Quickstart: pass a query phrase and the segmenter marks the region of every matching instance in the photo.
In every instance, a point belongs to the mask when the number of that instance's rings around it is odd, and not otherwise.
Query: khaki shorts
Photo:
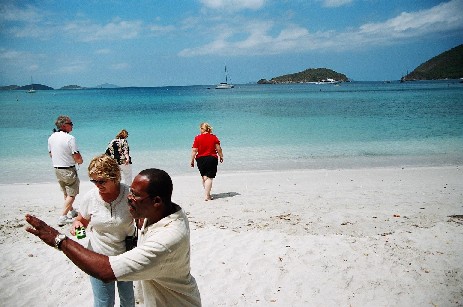
[[[56,169],[55,167],[55,174],[58,180],[58,182],[65,196],[70,196],[75,197],[78,193],[79,195],[79,189],[80,181],[78,177],[77,171],[75,167],[67,169]]]

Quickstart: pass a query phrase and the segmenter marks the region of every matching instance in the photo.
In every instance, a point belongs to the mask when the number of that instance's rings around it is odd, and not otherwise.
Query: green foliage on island
[[[37,90],[54,90],[54,88],[45,85],[39,84],[31,84],[33,85],[28,85],[22,86],[16,89],[21,90],[32,90],[30,89]]]
[[[16,85],[0,86],[0,90],[22,90],[27,91],[31,89],[38,90],[54,90],[54,88],[45,85],[39,84],[33,84],[31,85],[20,86]],[[80,86],[78,85],[67,85],[62,87],[58,90],[73,90],[88,89],[90,88]],[[105,88],[111,89],[115,88],[119,88],[119,86],[111,84],[106,83],[93,87],[94,88],[102,89]]]
[[[45,85],[39,84],[31,84],[23,86],[14,85],[4,86],[0,86],[0,90],[22,90],[27,91],[32,89],[35,90],[53,90],[53,88]]]
[[[345,75],[329,69],[325,68],[311,68],[300,72],[281,76],[270,79],[271,80],[262,79],[257,82],[259,84],[270,84],[293,83],[303,83],[322,82],[329,79],[332,79],[336,81],[347,82],[349,78]]]
[[[402,78],[402,81],[421,80],[428,80],[451,79],[458,79],[463,77],[463,44],[444,52],[420,65],[413,71]]]
[[[17,85],[10,85],[6,86],[0,86],[0,90],[16,90],[20,87]]]

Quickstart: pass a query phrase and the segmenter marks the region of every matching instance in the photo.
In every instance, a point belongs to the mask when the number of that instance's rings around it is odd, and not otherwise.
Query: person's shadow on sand
[[[212,194],[213,199],[227,198],[236,196],[240,195],[242,195],[236,192],[228,192],[224,193]]]

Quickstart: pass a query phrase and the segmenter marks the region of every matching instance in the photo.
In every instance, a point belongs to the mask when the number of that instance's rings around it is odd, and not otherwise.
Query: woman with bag
[[[77,228],[83,227],[87,227],[86,234],[88,238],[88,248],[96,252],[109,256],[119,255],[126,251],[126,237],[133,236],[136,231],[133,219],[129,211],[128,203],[129,187],[120,182],[121,174],[118,163],[114,159],[104,154],[92,159],[88,167],[88,173],[91,182],[95,184],[95,187],[87,193],[79,207],[79,213],[71,228],[71,234],[75,235]],[[117,283],[120,302],[120,306],[135,306],[133,282],[124,282],[118,281],[105,283],[100,280],[90,276],[91,283],[94,296],[94,306],[99,307],[114,306],[115,298],[115,287]]]
[[[132,182],[132,170],[131,165],[132,163],[129,150],[129,145],[127,139],[129,134],[126,129],[122,129],[111,142],[109,142],[108,146],[105,153],[109,156],[116,160],[118,164],[121,171],[121,182],[126,184],[126,185],[130,186]]]

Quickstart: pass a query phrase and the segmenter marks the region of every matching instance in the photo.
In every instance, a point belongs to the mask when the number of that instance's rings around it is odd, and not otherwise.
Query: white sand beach
[[[219,173],[213,188],[214,201],[204,202],[199,175],[173,177],[174,185],[173,199],[189,214],[191,233],[191,259],[192,273],[199,284],[203,306],[463,306],[463,168],[458,166],[437,167],[348,169],[340,170],[307,170],[268,172]],[[88,277],[60,252],[46,245],[25,230],[24,214],[31,213],[43,219],[54,227],[62,204],[62,196],[56,183],[0,185],[0,273],[0,306],[92,306],[93,300]],[[83,181],[76,203],[80,203],[83,194],[91,188],[91,182]]]

